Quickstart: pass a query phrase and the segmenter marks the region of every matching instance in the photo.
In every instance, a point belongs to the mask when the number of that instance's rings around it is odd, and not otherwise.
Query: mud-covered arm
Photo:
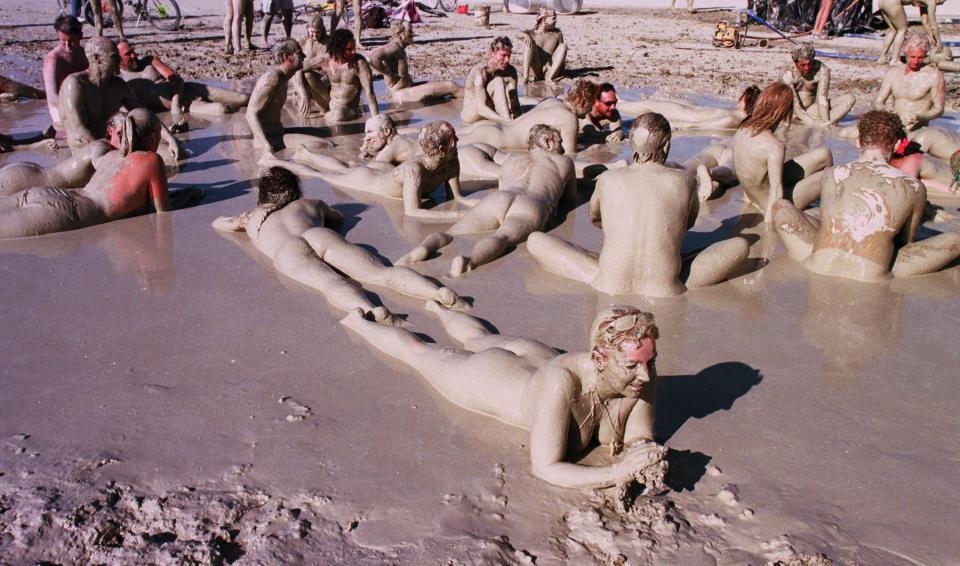
[[[886,73],[883,79],[879,90],[873,104],[873,110],[884,110],[886,103],[892,92],[892,87],[894,79],[893,74],[898,69],[892,69]]]
[[[815,99],[819,111],[820,121],[823,125],[831,123],[830,118],[829,93],[830,85],[830,71],[825,65],[821,65],[821,77],[817,84],[816,98]]]
[[[369,65],[365,59],[358,57],[358,77],[360,81],[366,97],[371,116],[375,116],[379,114],[378,104],[373,87],[373,79],[372,72]]]
[[[482,72],[477,72],[471,81],[468,76],[469,84],[466,86],[474,91],[473,103],[476,105],[476,111],[482,118],[498,122],[508,121],[511,118],[502,116],[493,109],[493,103],[486,89],[486,85]]]
[[[789,70],[784,72],[781,80],[790,87],[793,98],[793,113],[795,118],[805,125],[816,125],[816,122],[803,107],[802,102],[799,97],[798,91],[795,87],[794,77],[791,70]]]
[[[782,199],[784,191],[783,184],[784,152],[784,146],[777,144],[772,148],[767,160],[769,187],[768,201],[764,210],[764,222],[768,223],[772,222],[773,216],[773,206],[776,201]]]
[[[601,209],[601,196],[603,192],[600,178],[598,177],[595,189],[589,201],[588,208],[588,216],[591,222],[592,223],[599,228],[602,229]]]
[[[262,117],[269,103],[271,93],[278,87],[279,81],[278,77],[272,72],[261,77],[257,82],[250,97],[246,112],[246,119],[256,144],[268,149],[271,153],[278,149],[273,147],[269,141],[263,128],[262,121]]]
[[[606,142],[618,142],[623,140],[625,135],[621,117],[618,111],[615,110],[609,124],[610,131],[605,138]]]
[[[58,123],[62,120],[59,114],[59,88],[56,83],[57,67],[57,58],[49,54],[44,58],[43,65],[43,75],[44,87],[49,108],[51,112],[53,121]]]
[[[522,112],[518,91],[519,78],[515,67],[511,66],[507,70],[507,77],[504,83],[507,89],[506,93],[512,119],[518,118]]]
[[[897,236],[897,240],[900,245],[905,245],[914,242],[917,234],[923,222],[923,214],[927,200],[926,195],[926,189],[924,185],[915,179],[911,179],[909,185],[903,190],[914,194],[913,210],[908,221]]]
[[[424,183],[423,167],[415,161],[408,161],[401,165],[394,174],[401,174],[403,182],[402,195],[404,214],[413,218],[439,220],[448,220],[457,219],[463,214],[459,211],[447,211],[425,210],[420,207],[420,201],[421,189]]]
[[[150,162],[149,175],[149,189],[150,197],[154,207],[157,212],[166,212],[171,210],[169,199],[168,187],[164,163],[160,156],[155,153],[149,153]]]
[[[916,115],[918,121],[929,121],[940,117],[943,115],[945,107],[945,88],[943,75],[940,71],[935,71],[935,80],[930,93],[932,104],[929,110]]]
[[[530,433],[530,455],[533,474],[543,480],[558,486],[572,488],[595,488],[606,487],[628,482],[649,462],[649,451],[643,446],[625,452],[618,461],[608,466],[585,466],[564,461],[566,453],[572,412],[571,400],[578,395],[573,386],[574,379],[559,368],[549,366],[541,371],[559,374],[543,376],[540,380],[543,384],[538,392]]]
[[[568,211],[572,210],[576,207],[578,190],[575,168],[571,159],[570,164],[570,170],[566,178],[564,189],[560,199],[560,205],[564,210]]]
[[[89,144],[97,138],[87,126],[89,120],[85,106],[81,102],[81,87],[78,80],[73,77],[68,77],[61,85],[61,90],[59,94],[60,118],[68,134],[70,139],[80,144]]]

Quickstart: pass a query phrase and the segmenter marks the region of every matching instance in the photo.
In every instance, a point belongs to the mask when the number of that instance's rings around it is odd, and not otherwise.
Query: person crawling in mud
[[[783,82],[792,87],[795,93],[793,117],[805,125],[820,127],[834,125],[852,109],[856,99],[851,93],[830,98],[830,69],[816,57],[815,49],[812,43],[806,42],[793,49],[792,54],[793,64],[784,70],[782,77]]]
[[[889,164],[902,125],[897,115],[884,111],[872,111],[863,115],[858,123],[860,156],[852,163],[827,169],[821,177],[820,221],[801,212],[790,201],[780,200],[774,204],[774,223],[789,255],[810,270],[820,274],[872,282],[897,277],[915,276],[937,271],[960,256],[960,233],[944,233],[918,242],[914,241],[921,224],[926,200],[926,189],[916,178]]]
[[[109,132],[111,143],[117,148],[95,159],[95,173],[82,189],[70,190],[49,186],[36,186],[0,198],[0,238],[32,236],[70,230],[111,221],[147,211],[150,205],[159,213],[173,209],[168,191],[164,161],[155,153],[160,140],[161,124],[156,115],[146,109],[135,109],[126,116],[116,116],[110,119]],[[177,195],[185,205],[194,203],[202,197],[202,192],[194,189],[185,189]]]
[[[124,80],[119,77],[119,52],[111,40],[101,37],[96,37],[86,41],[85,53],[90,65],[86,71],[72,74],[65,79],[61,87],[59,105],[68,144],[72,151],[78,151],[95,140],[103,138],[106,133],[107,120],[122,107],[130,111],[143,105]],[[173,159],[178,160],[185,157],[185,152],[175,137],[161,124],[160,134],[166,143]]]
[[[258,207],[238,216],[217,218],[213,223],[214,228],[223,231],[245,232],[257,248],[269,258],[278,272],[322,293],[330,304],[341,310],[359,309],[364,315],[381,322],[392,323],[399,321],[385,307],[374,305],[357,282],[387,287],[399,293],[421,299],[434,301],[448,308],[469,308],[455,293],[408,268],[385,265],[375,254],[349,242],[338,232],[343,223],[342,215],[322,201],[302,198],[299,180],[292,172],[281,167],[272,167],[258,182]]]
[[[184,113],[188,110],[194,113],[212,115],[220,115],[233,112],[247,104],[249,97],[245,94],[196,82],[185,82],[176,71],[155,55],[139,56],[130,41],[124,40],[117,44],[120,60],[120,75],[130,86],[138,98],[152,110],[158,112],[170,110],[174,121],[171,131],[180,132],[189,130],[188,123]]]
[[[653,442],[656,396],[659,378],[656,369],[658,331],[652,314],[624,305],[609,306],[598,314],[591,325],[589,352],[562,353],[534,339],[492,334],[478,318],[428,303],[426,308],[438,316],[447,333],[466,349],[453,349],[426,342],[409,330],[368,321],[357,309],[340,322],[368,344],[408,365],[453,404],[530,431],[529,449],[533,475],[552,484],[570,488],[603,488],[637,481],[649,486],[665,473],[665,449]],[[601,466],[583,465],[573,462],[595,441],[610,448],[614,463]]]

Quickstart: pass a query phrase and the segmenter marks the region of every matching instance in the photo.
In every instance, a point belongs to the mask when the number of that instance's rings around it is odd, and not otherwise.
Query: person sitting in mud
[[[326,45],[328,37],[322,13],[317,12],[311,18],[307,28],[307,35],[300,39],[300,44],[304,54],[304,61],[302,69],[294,74],[291,80],[294,91],[297,95],[298,101],[297,105],[298,113],[302,118],[308,117],[311,110],[311,103],[315,102],[323,115],[329,108],[330,96],[330,83],[326,76],[319,70],[327,58]]]
[[[188,130],[188,123],[184,113],[188,110],[199,114],[218,115],[234,112],[247,104],[249,98],[246,94],[205,85],[197,82],[184,82],[178,73],[156,56],[138,57],[134,46],[128,41],[120,41],[117,45],[120,58],[120,75],[130,86],[139,100],[156,112],[170,110],[174,121],[171,131],[180,132]]]
[[[529,153],[510,156],[502,166],[499,179],[499,189],[484,198],[446,231],[431,234],[416,248],[401,258],[397,263],[411,263],[425,260],[452,241],[452,235],[495,231],[493,235],[486,236],[476,243],[468,256],[456,256],[451,264],[450,275],[457,276],[501,257],[509,249],[525,241],[528,235],[545,227],[562,200],[566,209],[575,206],[577,189],[574,164],[571,158],[563,155],[560,134],[556,129],[545,125],[536,125],[529,131]]]
[[[391,94],[391,100],[396,104],[416,102],[424,100],[458,95],[463,87],[452,81],[441,81],[414,83],[409,72],[409,64],[405,50],[405,47],[413,44],[413,33],[411,25],[408,21],[399,21],[391,26],[392,37],[386,45],[374,49],[370,54],[370,66],[382,74]]]
[[[359,310],[349,314],[340,322],[372,347],[403,362],[414,369],[452,404],[530,431],[529,448],[533,475],[554,485],[571,488],[603,488],[635,481],[654,487],[665,472],[665,449],[653,443],[658,376],[655,370],[657,329],[653,315],[626,305],[613,305],[599,312],[590,327],[590,352],[562,353],[536,340],[491,333],[478,318],[428,305],[428,309],[438,316],[447,333],[467,350],[459,350],[428,343],[409,330],[367,321]],[[596,442],[609,447],[613,456],[620,456],[609,466],[580,465],[573,462]]]
[[[618,99],[615,87],[609,83],[603,83],[598,86],[596,97],[591,110],[580,122],[580,138],[587,141],[608,142],[618,142],[624,140],[624,132],[621,118],[617,109]]]
[[[68,144],[72,151],[77,151],[93,141],[104,137],[108,119],[122,107],[130,111],[143,105],[124,80],[119,77],[119,53],[114,43],[107,38],[96,37],[86,41],[85,52],[90,65],[86,71],[72,74],[65,79],[61,87],[59,105]],[[166,143],[174,161],[185,158],[185,152],[175,137],[161,123],[161,136]]]
[[[360,103],[360,93],[364,92],[371,116],[379,114],[378,104],[373,88],[372,72],[366,59],[357,53],[353,33],[345,29],[336,29],[331,34],[327,46],[328,58],[324,59],[319,68],[330,82],[330,95],[329,108],[325,113],[325,122],[332,124],[356,119],[363,115]]]
[[[539,123],[550,126],[561,132],[563,152],[571,157],[577,154],[577,138],[580,126],[580,119],[586,116],[594,106],[598,85],[587,80],[577,80],[570,89],[563,101],[556,98],[546,98],[532,109],[515,120],[503,122],[481,122],[463,131],[460,135],[463,144],[485,144],[498,149],[517,149],[526,147],[531,128]]]
[[[793,116],[805,125],[820,127],[834,125],[851,110],[855,102],[855,97],[849,93],[830,99],[830,70],[824,63],[816,58],[816,53],[812,43],[806,42],[793,49],[792,54],[793,65],[785,69],[782,76],[783,82],[792,87],[795,95]]]
[[[732,145],[733,160],[736,173],[744,192],[751,203],[764,211],[764,222],[769,223],[772,219],[772,204],[785,196],[792,199],[799,208],[805,208],[819,196],[819,172],[832,165],[832,155],[826,147],[816,148],[785,162],[785,145],[773,134],[781,123],[789,124],[792,118],[794,92],[792,88],[780,81],[766,87],[760,95],[755,105],[753,113],[743,122],[734,137]]]
[[[238,216],[217,218],[213,223],[214,228],[224,231],[245,231],[256,247],[270,259],[278,272],[323,294],[328,302],[336,308],[347,311],[358,309],[375,320],[387,323],[399,322],[385,307],[374,305],[356,282],[386,287],[404,295],[437,302],[448,308],[464,309],[469,307],[457,294],[408,268],[385,265],[376,255],[347,241],[339,232],[343,222],[342,215],[322,201],[302,198],[299,180],[292,172],[280,167],[272,167],[259,180],[257,208]]]
[[[661,114],[669,121],[674,130],[693,129],[737,129],[752,111],[754,105],[761,92],[757,85],[752,85],[743,90],[737,101],[736,109],[716,108],[709,108],[698,106],[682,100],[654,99],[649,99],[638,101],[618,100],[618,110],[622,115],[637,116],[650,112]]]
[[[408,216],[427,219],[456,219],[460,214],[453,211],[438,211],[421,209],[421,200],[432,192],[441,184],[446,183],[450,197],[468,206],[474,202],[463,198],[460,192],[459,169],[457,154],[457,137],[454,129],[447,121],[430,122],[419,131],[418,142],[421,150],[418,154],[396,166],[384,162],[376,161],[348,168],[334,166],[333,170],[328,172],[303,165],[266,156],[260,162],[261,166],[280,166],[288,168],[300,175],[320,178],[335,186],[347,189],[374,193],[385,197],[402,199],[404,212]]]
[[[281,121],[282,111],[287,99],[289,81],[294,74],[302,68],[304,55],[297,41],[289,38],[278,40],[273,47],[273,56],[275,64],[259,77],[250,96],[246,112],[246,120],[252,133],[255,146],[273,154],[287,147],[294,147],[311,143],[325,143],[319,137],[292,129],[285,129]]]
[[[0,102],[13,102],[20,98],[36,99],[41,100],[46,98],[45,92],[41,90],[0,75]]]
[[[48,109],[52,120],[55,125],[61,125],[59,106],[59,93],[62,83],[70,74],[86,70],[89,64],[84,50],[80,44],[82,37],[82,25],[76,17],[61,14],[54,22],[53,26],[57,33],[58,43],[56,47],[46,54],[43,60],[43,73],[44,85]]]
[[[537,13],[534,29],[527,30],[515,36],[525,44],[521,67],[521,75],[524,83],[544,80],[551,82],[558,80],[564,72],[568,49],[564,41],[562,33],[556,28],[557,16],[555,11],[541,7]]]
[[[494,39],[490,46],[487,60],[474,66],[468,73],[465,82],[463,94],[463,104],[460,115],[462,124],[470,124],[483,120],[490,120],[498,122],[510,121],[520,116],[521,110],[517,91],[518,79],[516,69],[509,63],[512,52],[512,41],[507,37],[501,36]]]
[[[888,164],[902,124],[895,114],[883,111],[872,111],[863,115],[858,123],[860,155],[856,161],[830,169],[821,178],[822,187],[819,221],[801,212],[787,200],[780,200],[774,205],[775,225],[789,255],[810,270],[825,275],[867,281],[878,281],[890,278],[920,275],[937,271],[960,256],[960,233],[944,233],[918,242],[914,241],[922,221],[926,197],[925,187],[912,176]]]
[[[592,222],[603,229],[603,245],[599,256],[547,233],[537,232],[530,235],[526,246],[530,255],[548,271],[589,284],[597,290],[611,295],[636,294],[658,297],[679,295],[687,289],[707,286],[724,280],[748,257],[749,245],[745,239],[737,237],[712,244],[691,260],[682,257],[681,251],[686,231],[696,223],[699,207],[695,183],[687,173],[666,164],[671,138],[670,123],[659,114],[648,113],[635,120],[630,137],[635,163],[625,168],[605,172],[598,177],[589,205],[589,216]]]
[[[928,195],[932,192],[948,195],[953,195],[960,191],[960,150],[954,153],[948,162],[931,157],[923,152],[917,142],[910,140],[905,131],[901,127],[890,162],[891,165],[921,181],[927,190]]]
[[[38,186],[0,197],[0,238],[32,236],[75,229],[118,219],[145,212],[150,204],[158,213],[171,210],[164,163],[156,153],[161,133],[161,122],[151,111],[137,108],[123,119],[119,131],[115,131],[114,142],[119,149],[111,151],[96,159],[95,173],[83,188],[72,190],[48,186]],[[187,190],[179,195],[193,201],[203,193],[195,190]]]
[[[952,154],[960,148],[960,138],[945,129],[929,126],[929,122],[943,115],[945,104],[945,87],[942,73],[935,66],[926,64],[924,60],[929,50],[929,40],[924,33],[910,33],[904,43],[904,49],[906,53],[906,65],[891,67],[885,75],[874,103],[874,109],[883,110],[888,99],[892,99],[893,111],[899,116],[911,139],[917,141],[925,152],[940,159],[948,160]]]

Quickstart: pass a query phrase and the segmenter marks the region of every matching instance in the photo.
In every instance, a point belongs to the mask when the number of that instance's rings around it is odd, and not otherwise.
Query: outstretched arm
[[[378,103],[374,92],[372,72],[367,61],[363,58],[358,56],[358,76],[365,94],[370,112],[371,116],[375,116],[379,114]]]
[[[245,230],[247,222],[253,211],[248,211],[236,216],[223,216],[219,217],[213,221],[212,226],[214,228],[221,231],[234,232],[240,232]]]
[[[783,194],[784,190],[783,185],[784,147],[778,143],[777,146],[768,157],[767,167],[768,167],[769,190],[768,201],[765,208],[764,217],[764,222],[768,223],[772,222],[773,216],[773,206],[775,202],[783,198]]]
[[[425,182],[421,164],[411,161],[401,164],[399,174],[403,175],[403,182],[402,197],[405,215],[422,219],[429,219],[441,221],[458,219],[463,213],[459,211],[447,211],[425,210],[420,207],[421,186]]]

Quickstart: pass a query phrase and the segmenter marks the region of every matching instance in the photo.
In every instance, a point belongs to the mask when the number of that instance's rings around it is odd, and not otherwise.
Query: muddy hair
[[[309,29],[318,29],[322,31],[322,33],[318,33],[318,41],[326,41],[328,35],[324,21],[323,13],[317,11],[311,18],[309,22]]]
[[[752,112],[739,127],[754,136],[766,131],[774,131],[784,120],[789,124],[793,116],[793,99],[794,95],[792,87],[781,82],[776,82],[769,85],[762,91],[757,99]]]
[[[930,48],[930,41],[927,35],[924,31],[916,30],[907,34],[902,45],[902,52],[905,53],[910,50],[921,49],[926,52],[929,52]]]
[[[283,63],[284,56],[293,55],[299,48],[299,42],[291,38],[282,38],[275,42],[272,47],[272,53],[275,63],[279,64]]]
[[[498,36],[491,42],[489,50],[491,52],[498,50],[504,49],[508,49],[512,51],[513,47],[512,42],[509,37],[505,36]]]
[[[603,369],[606,365],[610,352],[617,349],[623,342],[629,339],[641,340],[648,337],[656,340],[659,336],[659,331],[652,313],[642,311],[632,306],[626,305],[612,305],[598,313],[591,326],[590,342],[591,346],[591,358],[598,369]],[[626,324],[616,322],[627,317],[633,317]],[[626,327],[621,330],[617,327]]]
[[[421,129],[418,135],[418,142],[425,155],[432,158],[443,156],[445,153],[445,147],[452,136],[456,134],[452,125],[445,121],[435,121],[429,123]]]
[[[147,109],[137,108],[124,115],[117,113],[108,120],[108,124],[115,127],[119,122],[119,150],[123,156],[135,151],[153,151],[157,148],[148,148],[145,144],[148,137],[160,131],[163,125],[155,113]]]
[[[545,124],[535,124],[529,131],[527,141],[528,148],[531,149],[537,148],[546,149],[545,144],[545,140],[551,136],[561,137],[560,132],[555,128]]]
[[[301,198],[302,194],[299,177],[287,169],[275,166],[270,168],[267,173],[258,179],[258,205],[266,208],[268,215]]]
[[[591,110],[595,101],[599,98],[600,92],[600,86],[591,81],[581,79],[574,82],[566,95],[566,99],[578,112],[578,114],[585,114]]]
[[[743,100],[746,114],[749,117],[753,112],[757,100],[761,92],[759,87],[755,85],[751,85],[744,89],[739,100]]]
[[[78,35],[82,34],[82,22],[74,16],[65,14],[61,14],[53,21],[53,27],[56,31],[71,35]]]
[[[84,52],[88,59],[96,59],[100,60],[104,57],[114,53],[119,58],[119,52],[116,45],[111,39],[104,37],[92,37],[85,42],[84,47]]]
[[[412,34],[412,28],[409,22],[405,20],[401,20],[393,23],[390,27],[390,34],[393,36],[401,37],[409,30]]]
[[[354,35],[350,30],[343,28],[339,28],[332,31],[329,36],[326,48],[328,54],[335,58],[342,59],[348,44],[354,40]]]
[[[662,163],[666,160],[670,141],[672,136],[671,127],[667,119],[659,113],[648,112],[640,116],[634,121],[630,134],[630,142],[634,152],[633,157],[635,162],[641,164],[651,162]]]
[[[535,24],[535,28],[540,26],[541,22],[552,16],[556,17],[556,11],[552,9],[548,9],[543,7],[540,7],[537,12]]]
[[[874,148],[886,151],[892,151],[899,140],[905,137],[904,127],[898,115],[891,112],[874,110],[864,113],[860,118],[857,125],[861,150],[869,148]]]
[[[814,60],[816,53],[813,43],[809,42],[803,42],[792,50],[791,55],[793,61],[795,62],[802,59],[807,60]]]

